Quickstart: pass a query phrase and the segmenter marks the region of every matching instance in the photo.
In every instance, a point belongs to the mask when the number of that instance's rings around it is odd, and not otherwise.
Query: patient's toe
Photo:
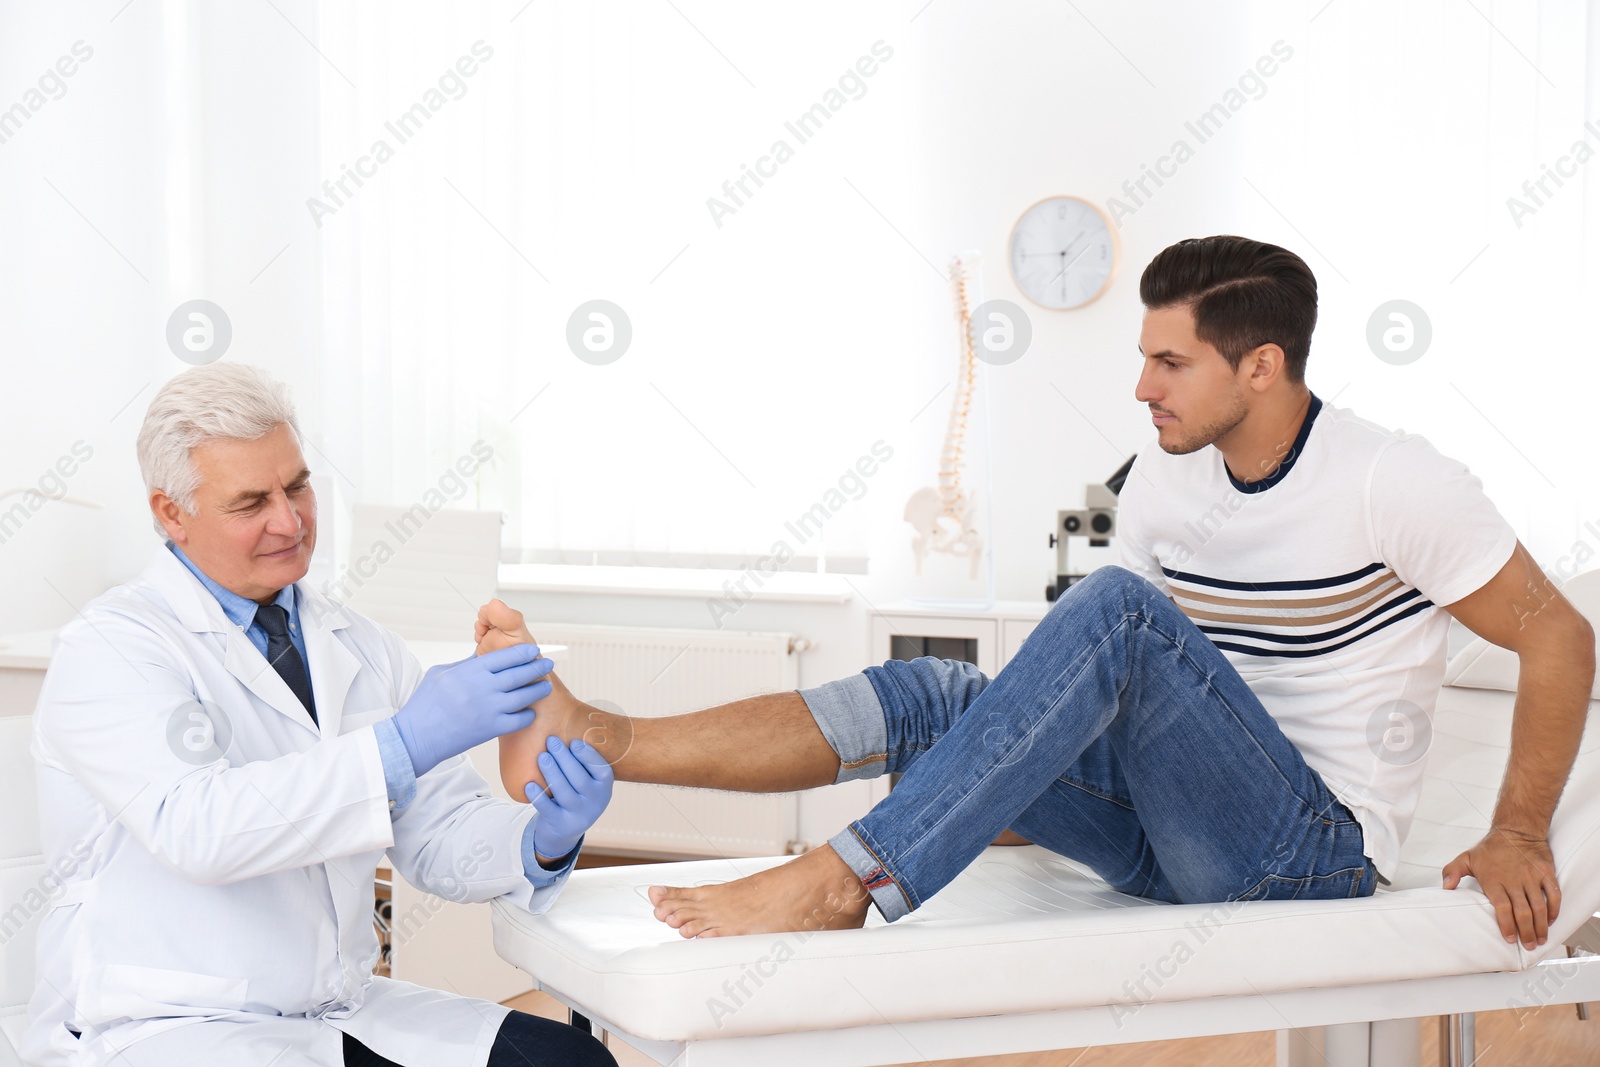
[[[649,895],[655,906],[653,912],[657,919],[677,928],[697,912],[692,908],[693,900],[685,895],[683,890],[673,887],[664,887],[659,886],[650,888]]]
[[[694,919],[681,925],[678,929],[680,934],[686,938],[714,937],[716,932],[712,929],[710,919]]]

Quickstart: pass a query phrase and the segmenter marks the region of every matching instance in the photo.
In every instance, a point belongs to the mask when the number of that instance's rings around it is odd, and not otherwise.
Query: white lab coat
[[[413,802],[391,812],[373,724],[405,703],[421,680],[420,666],[396,635],[300,583],[300,616],[320,726],[207,590],[164,545],[140,578],[104,593],[60,631],[37,708],[34,745],[44,861],[73,870],[38,930],[38,982],[21,1053],[33,1067],[207,1064],[339,1067],[344,1030],[378,1053],[416,1067],[483,1067],[507,1007],[371,975],[379,950],[372,919],[375,868],[386,850],[395,873],[425,892],[468,903],[500,897],[536,913],[548,909],[565,879],[535,891],[523,872],[521,841],[532,807],[493,797],[464,754],[419,777]],[[213,749],[195,710],[196,699],[221,710]]]

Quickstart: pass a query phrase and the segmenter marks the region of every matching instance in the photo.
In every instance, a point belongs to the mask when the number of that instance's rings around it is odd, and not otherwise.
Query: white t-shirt
[[[1517,535],[1484,493],[1480,480],[1418,435],[1386,429],[1314,397],[1298,437],[1272,476],[1253,483],[1237,482],[1214,445],[1187,455],[1169,455],[1154,441],[1140,452],[1119,495],[1118,530],[1122,564],[1166,592],[1225,655],[1290,740],[1362,826],[1367,854],[1386,881],[1391,881],[1418,801],[1435,704],[1445,665],[1449,615],[1442,608],[1482,588],[1512,556]]]

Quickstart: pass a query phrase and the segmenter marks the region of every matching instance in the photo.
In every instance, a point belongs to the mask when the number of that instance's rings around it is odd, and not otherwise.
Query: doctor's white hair
[[[302,438],[288,387],[257,367],[239,363],[216,363],[188,369],[169,380],[153,398],[137,438],[137,456],[148,496],[159,489],[165,492],[184,512],[192,514],[200,476],[191,454],[192,448],[213,440],[256,440],[272,432],[278,425],[288,424],[299,442]],[[164,541],[168,536],[158,519],[152,515],[153,526]]]

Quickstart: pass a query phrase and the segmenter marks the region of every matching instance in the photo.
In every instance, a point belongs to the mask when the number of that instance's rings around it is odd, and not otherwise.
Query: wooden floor
[[[923,1061],[925,1067],[1127,1067],[1275,1067],[1275,1035],[1271,1033],[1249,1034],[1111,1046],[975,1059]],[[1593,1067],[1600,1064],[1600,1005],[1593,1005],[1591,1021],[1580,1023],[1572,1006],[1549,1007],[1519,1015],[1512,1011],[1481,1013],[1477,1016],[1478,1067]],[[528,993],[505,1002],[515,1009],[557,1019],[566,1019],[565,1009],[543,993]],[[1422,1020],[1423,1067],[1438,1064],[1437,1020]],[[652,1067],[654,1062],[615,1039],[610,1046],[621,1067]],[[937,1049],[924,1049],[928,1055],[937,1055]]]

